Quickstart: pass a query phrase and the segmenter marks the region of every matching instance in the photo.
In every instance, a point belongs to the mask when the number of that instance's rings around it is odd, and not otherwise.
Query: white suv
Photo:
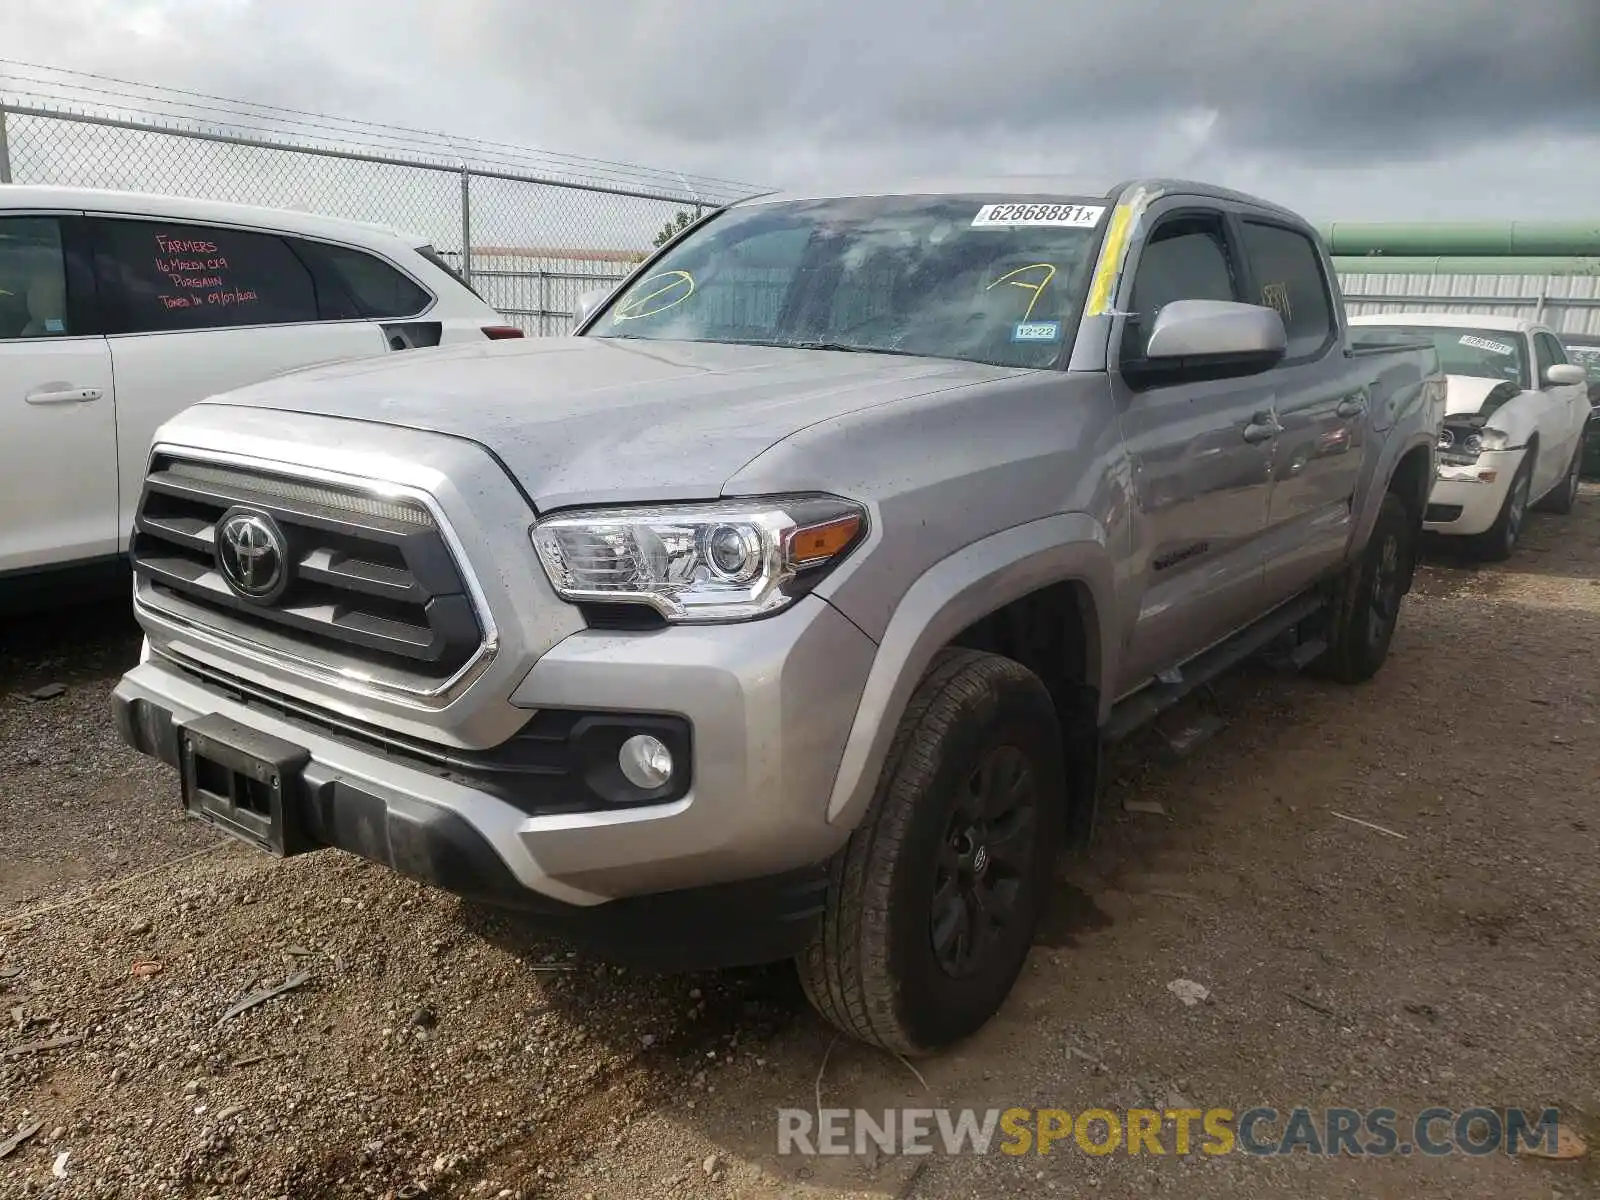
[[[71,188],[0,186],[0,605],[14,611],[50,596],[80,592],[88,574],[114,579],[125,552],[153,432],[166,419],[207,396],[312,364],[436,346],[523,336],[465,284],[430,247],[389,229],[300,213],[178,198]]]

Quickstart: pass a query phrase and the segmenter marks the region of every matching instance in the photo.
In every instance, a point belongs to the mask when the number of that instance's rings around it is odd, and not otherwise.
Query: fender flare
[[[1424,491],[1421,500],[1425,508],[1434,479],[1437,435],[1425,431],[1389,438],[1377,467],[1365,480],[1357,496],[1356,519],[1352,527],[1348,555],[1352,560],[1363,552],[1375,526],[1383,498],[1391,488],[1400,463],[1409,454],[1421,448],[1427,456]]]
[[[1086,588],[1092,601],[1091,619],[1095,622],[1088,666],[1089,682],[1108,695],[1107,681],[1114,677],[1118,641],[1114,624],[1115,573],[1104,527],[1086,514],[1058,514],[1014,527],[972,543],[929,568],[908,589],[891,615],[868,675],[840,761],[825,817],[830,824],[855,827],[868,807],[894,735],[913,692],[937,652],[971,624],[1011,602],[1053,583],[1074,582]]]

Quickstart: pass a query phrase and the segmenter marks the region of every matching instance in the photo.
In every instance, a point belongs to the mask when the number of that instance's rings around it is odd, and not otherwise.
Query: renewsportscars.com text
[[[778,1110],[777,1135],[779,1155],[866,1155],[872,1148],[883,1154],[1043,1154],[1074,1151],[1092,1155],[1291,1155],[1376,1157],[1508,1154],[1556,1149],[1560,1114],[1554,1107],[1534,1114],[1520,1110],[1428,1108],[1407,1119],[1393,1108],[1295,1108],[1284,1113],[1267,1106],[1238,1111],[1222,1108],[1083,1110],[1015,1107],[983,1110],[946,1108]]]

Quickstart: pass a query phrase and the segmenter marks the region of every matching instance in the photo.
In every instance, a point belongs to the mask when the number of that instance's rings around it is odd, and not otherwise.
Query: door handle
[[[1358,416],[1366,411],[1367,403],[1364,395],[1359,394],[1343,398],[1337,405],[1336,410],[1337,415],[1342,418],[1350,418]]]
[[[26,404],[41,405],[92,402],[103,398],[104,392],[99,388],[68,388],[57,390],[38,390],[27,393],[24,397]]]
[[[1243,430],[1243,436],[1246,441],[1253,444],[1267,441],[1282,432],[1283,427],[1277,422],[1275,415],[1270,412],[1261,412],[1254,415],[1250,423],[1246,424]]]

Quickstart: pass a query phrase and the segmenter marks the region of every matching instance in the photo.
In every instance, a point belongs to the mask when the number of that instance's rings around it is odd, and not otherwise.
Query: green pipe
[[[1600,276],[1600,257],[1545,257],[1525,256],[1435,257],[1376,255],[1347,256],[1333,257],[1334,270],[1341,275],[1391,275],[1395,274],[1517,276]]]
[[[1556,222],[1515,221],[1456,223],[1361,223],[1337,222],[1318,228],[1332,254],[1339,256],[1390,255],[1413,256],[1454,255],[1514,256],[1523,255],[1600,255],[1600,221]]]

